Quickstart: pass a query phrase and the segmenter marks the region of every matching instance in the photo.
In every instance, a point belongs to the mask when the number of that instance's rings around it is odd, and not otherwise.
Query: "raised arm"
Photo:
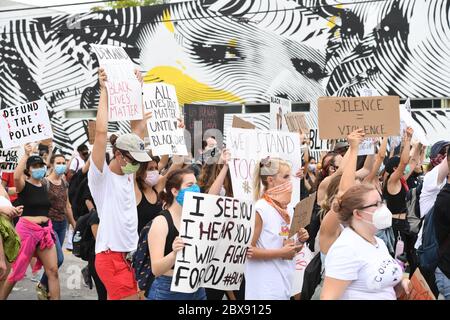
[[[375,155],[368,155],[365,160],[363,168],[359,169],[361,170],[356,171],[356,177],[360,179],[363,179],[369,175],[374,165],[375,159]]]
[[[95,165],[100,172],[102,172],[105,160],[105,156],[107,143],[108,119],[107,91],[105,84],[107,80],[107,76],[103,68],[99,68],[100,98],[97,112],[96,125],[95,140],[92,153],[92,159]]]
[[[166,182],[168,174],[173,171],[178,169],[182,168],[183,164],[183,160],[181,160],[185,157],[176,155],[176,156],[173,157],[173,160],[171,165],[167,171],[163,176],[161,176],[157,184],[156,186],[155,184],[155,189],[158,193],[162,191],[165,187]]]
[[[229,169],[228,161],[230,160],[230,153],[228,149],[223,149],[219,162],[219,163],[223,163],[223,166],[221,170],[213,183],[210,188],[208,192],[208,194],[215,195],[219,195],[221,189],[223,185]]]
[[[346,156],[348,155],[347,161],[344,166],[342,177],[339,186],[339,194],[343,194],[347,190],[355,184],[356,174],[357,158],[358,156],[359,146],[361,142],[364,137],[364,132],[361,128],[352,132],[348,137],[349,146],[349,150],[347,151]]]
[[[410,168],[409,172],[406,174],[404,176],[405,179],[408,179],[414,171],[417,166],[420,162],[420,153],[422,149],[422,145],[418,142],[414,144],[413,143],[412,151],[412,155],[410,159],[408,164]]]
[[[26,176],[23,171],[26,169],[26,163],[29,157],[32,152],[32,148],[31,144],[26,144],[24,147],[25,154],[24,155],[20,160],[14,172],[14,183],[16,188],[16,192],[19,193],[23,190],[25,186]]]
[[[364,182],[372,183],[377,177],[378,179],[378,172],[385,158],[386,154],[388,139],[387,137],[383,137],[380,148],[376,156],[374,165],[373,166],[371,171],[368,176],[364,179]]]
[[[90,157],[85,163],[85,164],[82,168],[82,170],[81,168],[83,174],[85,174],[89,171],[91,159]]]
[[[400,181],[400,180],[403,176],[404,171],[406,167],[409,162],[410,156],[410,145],[413,132],[413,129],[410,127],[408,127],[405,133],[403,141],[403,148],[400,159],[400,162],[397,168],[392,174],[388,182],[389,185],[392,185]]]

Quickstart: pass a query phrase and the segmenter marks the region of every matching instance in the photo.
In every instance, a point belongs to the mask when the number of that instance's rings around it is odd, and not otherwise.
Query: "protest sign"
[[[303,285],[304,273],[306,268],[314,256],[314,254],[309,248],[306,244],[305,244],[300,252],[298,252],[294,258],[295,264],[295,270],[294,275],[292,280],[291,297],[301,293]]]
[[[0,158],[4,158],[5,162],[5,163],[1,164],[0,169],[0,171],[5,172],[14,172],[18,164],[18,162],[20,158],[23,154],[24,153],[22,148],[15,148],[7,150],[3,149],[0,148]]]
[[[146,113],[151,112],[152,116],[147,123],[147,128],[149,136],[150,147],[154,156],[168,155],[187,155],[187,150],[185,142],[183,129],[178,127],[180,116],[180,112],[176,92],[174,86],[162,83],[143,84],[144,109]]]
[[[310,224],[311,218],[313,211],[314,205],[316,198],[316,192],[306,198],[301,201],[295,206],[294,213],[290,228],[289,237],[290,238],[302,228],[303,228]]]
[[[232,125],[233,128],[252,129],[255,129],[256,127],[255,125],[250,122],[244,120],[239,117],[235,116],[233,116],[233,120]]]
[[[290,112],[285,114],[285,119],[290,132],[297,132],[301,131],[304,133],[309,133],[310,128],[309,127],[307,123],[306,124],[305,114],[300,112]]]
[[[238,290],[243,279],[248,248],[250,246],[254,230],[255,215],[253,203],[231,198],[198,193],[187,192],[185,195],[182,216],[179,231],[185,245],[184,249],[177,253],[171,287],[171,291],[189,293],[195,292],[199,287],[204,287],[222,290]]]
[[[270,126],[271,130],[282,131],[288,131],[288,127],[284,115],[287,113],[292,111],[291,102],[290,100],[276,97],[270,97]]]
[[[9,149],[15,147],[24,145],[27,143],[44,140],[48,138],[52,138],[53,134],[48,114],[45,100],[38,100],[21,105],[1,110],[0,125],[0,135],[4,149]]]
[[[363,139],[360,145],[359,144],[359,149],[358,156],[371,155],[375,154],[375,144],[377,140],[372,138],[366,138],[368,139]]]
[[[408,295],[404,294],[398,298],[400,300],[436,300],[436,299],[427,282],[423,276],[418,268],[417,268],[410,280],[410,294]]]
[[[358,97],[354,98],[338,97],[326,97],[318,99],[319,134],[321,139],[330,139],[345,138],[353,131],[359,128],[364,130],[366,138],[371,137],[382,137],[399,135],[400,131],[399,97],[395,96],[380,96],[376,97]]]
[[[121,47],[106,45],[97,45],[91,44],[92,49],[96,55],[99,62],[100,67],[104,68],[107,76],[106,86],[108,95],[108,99],[109,121],[137,120],[143,118],[142,107],[142,90],[141,83],[138,81],[134,72],[135,66],[123,48]]]
[[[96,123],[96,121],[94,120],[89,120],[88,123],[88,140],[89,144],[93,145],[95,141]]]
[[[430,145],[429,138],[428,140],[427,135],[422,127],[418,122],[414,120],[412,116],[411,111],[408,111],[409,99],[408,99],[406,103],[401,105],[400,106],[400,116],[401,120],[404,124],[403,126],[405,130],[408,126],[410,127],[414,130],[413,137],[415,139],[422,143],[422,144],[426,146]]]
[[[258,161],[268,156],[284,159],[291,164],[291,170],[293,189],[291,206],[294,207],[298,202],[300,198],[300,180],[294,176],[299,171],[301,164],[300,138],[299,134],[287,132],[254,130],[233,128],[227,132],[227,147],[230,151],[231,157],[229,164],[233,190],[234,195],[239,195],[240,199],[249,200],[253,200],[253,179],[254,167]]]

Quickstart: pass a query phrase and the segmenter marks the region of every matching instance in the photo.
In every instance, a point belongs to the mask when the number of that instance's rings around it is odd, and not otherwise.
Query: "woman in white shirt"
[[[384,242],[374,234],[379,230],[390,227],[392,220],[392,214],[383,202],[377,190],[373,185],[361,184],[349,188],[334,204],[334,211],[338,214],[340,222],[346,227],[338,238],[333,244],[329,250],[325,260],[325,279],[320,299],[326,300],[331,299],[354,300],[394,300],[404,292],[409,295],[409,279],[403,279],[403,272],[401,266],[390,255]]]
[[[255,207],[256,211],[255,230],[252,242],[252,246],[249,251],[249,259],[246,266],[245,279],[246,279],[245,300],[260,300],[264,299],[281,300],[290,300],[292,281],[295,270],[295,263],[293,259],[309,236],[305,229],[299,229],[298,236],[301,243],[296,243],[288,239],[293,210],[287,207],[291,200],[292,189],[291,176],[291,167],[286,161],[275,158],[267,158],[257,163],[254,176],[254,193],[256,202]],[[263,193],[261,194],[261,183],[263,187]]]

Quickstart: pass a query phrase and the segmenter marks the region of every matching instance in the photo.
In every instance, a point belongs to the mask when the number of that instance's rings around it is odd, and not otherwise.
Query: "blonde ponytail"
[[[267,178],[270,176],[274,176],[278,173],[281,166],[285,166],[291,168],[290,164],[284,160],[279,158],[273,158],[267,157],[257,162],[255,168],[254,172],[253,189],[253,196],[255,201],[259,200],[262,196],[262,193],[267,186]],[[265,188],[263,189],[261,188],[261,184]]]

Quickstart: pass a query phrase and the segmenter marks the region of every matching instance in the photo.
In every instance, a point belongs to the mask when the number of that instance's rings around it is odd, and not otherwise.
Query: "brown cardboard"
[[[96,121],[92,120],[89,120],[88,125],[88,134],[89,144],[93,145],[95,140],[95,139]]]
[[[304,113],[298,112],[290,112],[285,114],[285,119],[288,126],[290,132],[297,132],[301,131],[309,134],[310,129],[306,121]]]
[[[435,296],[429,287],[425,279],[418,268],[417,268],[410,280],[410,290],[411,290],[409,295],[404,294],[399,297],[399,300],[436,300]]]
[[[233,128],[250,129],[255,129],[256,127],[253,123],[246,121],[236,116],[233,116],[233,120],[232,125]]]
[[[291,225],[289,235],[289,239],[297,232],[302,228],[306,227],[310,223],[313,210],[316,197],[316,193],[313,193],[306,198],[301,201],[295,206],[294,215]]]
[[[327,97],[319,98],[318,103],[319,131],[320,139],[331,139],[346,138],[350,133],[358,128],[364,129],[366,138],[371,137],[379,137],[396,136],[400,135],[400,112],[399,107],[400,101],[398,96],[373,96],[371,97],[357,97],[353,98],[343,97]]]

